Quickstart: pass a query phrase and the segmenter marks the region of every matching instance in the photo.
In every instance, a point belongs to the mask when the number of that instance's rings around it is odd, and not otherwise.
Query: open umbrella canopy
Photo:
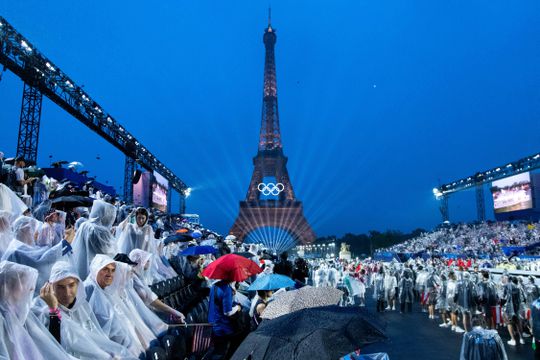
[[[236,240],[236,236],[235,236],[231,234],[232,235],[227,235],[225,238],[225,240],[232,241]]]
[[[265,274],[259,276],[251,285],[248,290],[252,291],[259,290],[274,290],[291,287],[295,285],[295,282],[290,278],[286,276],[278,274]]]
[[[212,279],[216,279],[234,281],[243,281],[253,275],[260,273],[262,270],[255,262],[240,256],[233,254],[228,254],[219,258],[210,264],[203,270],[202,275]]]
[[[80,162],[76,161],[75,161],[68,163],[68,168],[83,167],[85,166]]]
[[[271,320],[263,320],[255,332],[251,333],[240,346],[232,357],[233,360],[242,360],[251,355],[250,359],[257,360],[288,359],[338,359],[353,350],[362,349],[366,346],[386,339],[382,326],[375,321],[365,310],[354,307],[327,306],[305,309]]]
[[[342,298],[343,292],[332,287],[317,287],[305,286],[298,290],[290,291],[280,294],[272,301],[268,305],[262,314],[262,318],[272,319],[297,311],[307,308],[326,306],[333,305],[337,305]]]
[[[188,242],[193,240],[194,239],[190,236],[186,234],[174,234],[169,236],[164,240],[164,244],[167,245],[171,243],[178,242]]]
[[[211,246],[192,246],[183,250],[180,254],[182,256],[195,255],[212,254],[216,252],[215,248]]]
[[[92,207],[94,199],[90,197],[77,195],[68,195],[66,196],[62,196],[55,198],[51,200],[51,207],[58,209],[70,209],[78,207]]]

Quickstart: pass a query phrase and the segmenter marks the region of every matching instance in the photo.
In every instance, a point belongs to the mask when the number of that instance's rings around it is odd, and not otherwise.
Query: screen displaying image
[[[167,211],[167,201],[168,185],[169,187],[168,181],[162,176],[156,172],[153,172],[154,180],[152,184],[152,202],[151,206],[156,209],[165,212]]]
[[[501,213],[529,209],[533,207],[530,172],[517,175],[493,182],[491,190],[493,198],[495,213]]]
[[[139,178],[138,182],[133,184],[133,202],[135,206],[149,207],[150,193],[149,194],[150,185],[152,174],[148,172],[143,172]]]

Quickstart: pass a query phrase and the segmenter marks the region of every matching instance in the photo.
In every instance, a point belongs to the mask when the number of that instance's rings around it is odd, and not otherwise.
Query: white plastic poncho
[[[163,242],[157,239],[151,239],[154,241],[156,252],[151,252],[153,256],[151,267],[151,271],[153,279],[153,283],[172,278],[179,276],[170,265],[167,260],[161,257],[163,249]]]
[[[127,287],[128,299],[133,305],[138,313],[141,317],[146,325],[152,330],[153,334],[157,337],[162,336],[168,329],[168,325],[160,319],[139,294],[135,287],[135,280],[139,278],[132,272],[130,274],[130,279]]]
[[[119,264],[107,255],[97,254],[90,265],[90,273],[84,283],[86,294],[86,298],[96,317],[101,328],[110,339],[126,347],[134,354],[141,354],[146,350],[140,340],[130,319],[131,314],[128,313],[122,303],[119,299],[114,299],[111,291],[107,289],[114,285],[114,283],[120,281],[115,277],[112,285],[103,290],[96,281],[98,271],[110,264]]]
[[[385,272],[384,281],[384,288],[385,294],[387,301],[390,301],[396,294],[396,288],[398,287],[396,275],[391,274],[389,270],[386,274]]]
[[[2,318],[0,334],[2,337],[0,343],[4,343],[5,349],[0,346],[0,352],[7,351],[9,359],[28,359],[37,360],[60,359],[70,359],[69,355],[63,350],[54,338],[30,310],[31,303],[38,274],[36,270],[27,266],[3,260],[0,264],[0,314]]]
[[[37,286],[35,290],[37,296],[41,287],[49,278],[51,268],[55,262],[62,258],[62,242],[52,247],[39,247],[34,244],[34,235],[38,226],[38,221],[32,218],[25,216],[21,216],[14,222],[13,227],[14,238],[10,243],[4,254],[2,256],[2,260],[10,261],[29,266],[39,271],[39,275],[37,281]],[[69,255],[65,255],[65,258],[69,258]]]
[[[77,231],[73,244],[74,263],[81,278],[87,278],[89,271],[89,266],[96,254],[105,254],[112,257],[117,253],[117,249],[114,237],[111,233],[111,228],[114,222],[116,214],[116,209],[113,205],[96,199],[93,204],[91,211],[89,220],[82,223]]]
[[[9,244],[13,238],[13,234],[11,230],[11,213],[7,211],[0,210],[0,258],[6,250]]]
[[[89,219],[82,217],[80,217],[80,218],[76,220],[75,225],[74,224],[75,231],[77,231],[83,223],[87,221]]]
[[[140,249],[155,254],[157,251],[156,245],[154,241],[154,233],[150,225],[146,224],[141,227],[136,224],[126,223],[119,236],[118,245],[119,252],[122,253],[129,254],[134,249]],[[119,227],[116,231],[120,231]]]
[[[28,209],[28,208],[24,203],[10,188],[5,185],[0,183],[0,210],[8,211],[12,214],[12,218],[16,218],[24,214]]]
[[[57,211],[59,215],[59,221],[51,224],[45,221],[40,227],[38,237],[36,241],[36,245],[41,246],[53,246],[59,243],[64,239],[65,229],[65,222],[67,214],[62,211]]]
[[[138,354],[131,354],[125,347],[110,340],[100,326],[90,306],[86,300],[84,286],[82,282],[71,265],[67,262],[63,261],[58,261],[52,268],[49,282],[53,284],[67,278],[74,278],[79,282],[75,303],[69,308],[61,304],[58,307],[62,315],[61,322],[61,345],[68,353],[79,359],[136,359]],[[37,297],[34,301],[34,312],[42,321],[47,328],[49,324],[49,311],[48,307],[43,300]]]
[[[337,288],[339,282],[339,278],[340,278],[338,270],[332,267],[328,269],[327,276],[327,282],[328,286],[332,287]]]
[[[141,342],[145,348],[149,347],[151,342],[168,329],[168,326],[155,315],[142,301],[133,288],[133,272],[130,265],[123,263],[117,262],[116,270],[113,284],[104,290],[109,293],[113,302],[117,308],[122,308],[125,313],[129,314],[129,318]]]
[[[133,286],[138,295],[147,306],[159,298],[149,287],[152,281],[152,278],[150,270],[152,254],[140,249],[134,249],[129,254],[129,258],[133,261],[138,263],[133,268],[135,275],[133,279]],[[150,264],[147,265],[148,261]]]

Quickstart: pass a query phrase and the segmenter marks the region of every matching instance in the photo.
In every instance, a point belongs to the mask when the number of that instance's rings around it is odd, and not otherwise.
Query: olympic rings
[[[275,196],[279,195],[282,191],[284,191],[285,186],[281,183],[273,184],[275,183],[270,183],[266,184],[264,183],[260,183],[257,188],[263,195],[267,196],[271,195]]]

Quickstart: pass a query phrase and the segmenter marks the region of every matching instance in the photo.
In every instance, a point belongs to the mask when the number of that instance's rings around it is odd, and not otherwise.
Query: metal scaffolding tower
[[[24,83],[20,120],[18,139],[16,154],[25,158],[26,161],[37,162],[38,147],[40,123],[42,104],[42,95],[38,88],[28,84],[29,83]]]
[[[484,189],[482,184],[477,184],[476,187],[476,195],[477,215],[477,220],[481,222],[485,221],[485,202]]]
[[[123,187],[124,193],[124,201],[128,203],[133,203],[133,177],[136,169],[136,165],[135,160],[131,157],[127,156],[125,157],[124,178],[124,183]]]

